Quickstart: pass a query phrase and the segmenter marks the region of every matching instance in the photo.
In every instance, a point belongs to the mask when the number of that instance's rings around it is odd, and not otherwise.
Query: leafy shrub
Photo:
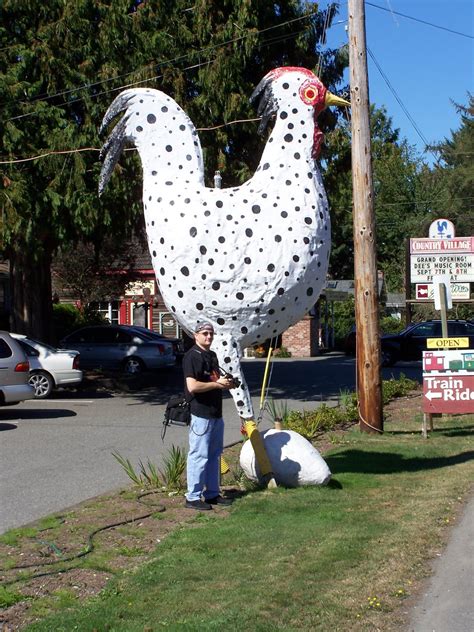
[[[60,340],[65,336],[81,326],[82,326],[81,313],[79,309],[71,304],[59,303],[53,305],[53,330],[56,341]]]
[[[318,433],[334,429],[337,425],[355,422],[359,419],[357,396],[355,392],[346,391],[340,394],[340,405],[335,407],[329,407],[325,404],[312,411],[285,411],[285,426],[289,429],[297,432],[309,440],[313,439]],[[408,378],[403,374],[397,379],[383,380],[382,387],[383,404],[387,404],[392,399],[405,396],[417,387],[418,383],[414,380]],[[279,408],[274,407],[277,413]]]
[[[404,329],[405,327],[402,321],[396,318],[390,316],[386,316],[381,318],[380,323],[380,329],[382,333],[387,334],[394,334],[398,333]]]
[[[291,352],[285,347],[283,346],[273,351],[273,356],[279,358],[288,358],[292,356]]]
[[[398,379],[393,378],[388,380],[383,380],[382,385],[382,391],[383,403],[386,404],[394,398],[406,396],[410,392],[415,389],[418,385],[417,381],[407,378],[402,372]]]
[[[334,329],[335,345],[337,349],[344,349],[344,342],[347,335],[355,323],[355,310],[354,299],[351,295],[347,300],[334,302]]]
[[[346,421],[353,421],[358,419],[358,406],[357,393],[349,391],[340,391],[339,405],[345,413]]]
[[[53,304],[53,329],[56,342],[60,340],[65,336],[71,333],[75,330],[84,326],[100,324],[107,324],[108,320],[95,310],[88,306],[81,310],[72,304],[63,303]]]
[[[287,417],[286,426],[289,429],[297,432],[309,440],[313,439],[320,432],[331,430],[339,424],[354,420],[349,418],[346,410],[341,407],[329,407],[324,403],[318,408],[311,411],[290,411]]]

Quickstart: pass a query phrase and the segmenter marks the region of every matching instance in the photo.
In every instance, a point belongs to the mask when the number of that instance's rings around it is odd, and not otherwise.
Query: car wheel
[[[35,398],[43,399],[49,397],[54,387],[54,381],[52,377],[47,373],[38,371],[30,374],[29,383],[34,388],[35,394]]]
[[[385,349],[386,350],[382,349],[381,354],[381,363],[383,367],[387,367],[392,366],[396,363],[396,357],[393,351]]]
[[[138,358],[131,357],[125,360],[123,365],[125,373],[132,375],[136,375],[142,373],[145,367],[143,361]]]

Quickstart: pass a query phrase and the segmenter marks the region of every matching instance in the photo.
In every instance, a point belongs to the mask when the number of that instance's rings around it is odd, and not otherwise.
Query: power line
[[[438,202],[438,199],[430,200],[397,201],[391,203],[387,202],[383,203],[377,202],[376,196],[374,200],[377,207],[377,209],[385,207],[400,206],[407,205],[411,205],[418,206],[424,204],[429,205]],[[353,207],[334,207],[330,205],[331,210],[336,212],[340,212],[353,213]],[[450,197],[450,201],[467,201],[474,200],[474,196],[469,196],[465,197]],[[385,225],[387,223],[382,221],[383,222],[377,222],[379,226],[381,224]],[[448,213],[449,209],[446,208],[444,212]]]
[[[378,70],[385,82],[407,117],[415,130],[423,142],[425,146],[425,151],[431,153],[434,158],[438,163],[439,158],[434,152],[429,149],[429,142],[419,128],[417,124],[411,115],[401,99],[394,88],[391,84],[388,78],[383,71],[380,65],[372,52],[368,46],[367,51],[372,60],[376,66]]]
[[[15,164],[34,161],[53,155],[61,155],[86,152],[87,151],[101,152],[101,148],[91,147],[84,147],[86,148],[81,148],[66,150],[52,150],[41,154],[26,158],[9,160],[0,160],[0,164]],[[196,131],[211,131],[235,124],[260,121],[261,117],[256,118],[235,120],[209,127],[197,128]],[[136,151],[136,148],[128,148],[123,151]]]
[[[17,101],[17,103],[22,104],[34,103],[40,101],[44,101],[76,92],[85,90],[123,78],[139,72],[142,72],[151,67],[156,68],[186,60],[192,56],[206,54],[223,47],[243,40],[252,35],[260,35],[266,32],[298,22],[317,15],[318,11],[316,10],[290,20],[256,31],[247,30],[245,34],[218,44],[191,51],[191,52],[159,63],[151,62],[137,70],[135,70],[113,77],[89,84],[72,88],[49,95],[45,94],[39,95],[31,99]],[[132,83],[125,87],[130,87],[162,76],[162,75],[149,79]],[[287,35],[282,41],[292,36],[295,36],[306,29]],[[28,114],[8,119],[8,121],[14,120],[28,115]],[[112,92],[123,88],[123,86],[109,90]],[[60,104],[65,105],[71,101]],[[268,42],[262,42],[261,46]],[[106,94],[102,92],[98,95]],[[80,100],[79,98],[71,102]],[[10,48],[14,45],[5,48]]]
[[[106,90],[90,95],[91,98],[96,98],[103,95],[108,94],[137,86],[152,81],[162,78],[164,74],[160,74],[137,81]],[[256,46],[257,49],[292,39],[305,32],[307,29],[301,29],[290,34],[275,36],[267,40],[263,40],[260,44]],[[200,68],[210,64],[216,59],[214,58],[207,61],[191,65],[183,68],[183,71]],[[8,122],[37,115],[41,113],[36,111],[18,115],[5,120]],[[39,102],[76,91],[76,89],[70,89],[70,90],[33,101],[33,103]],[[73,104],[84,100],[84,97],[78,97],[55,105],[57,107]],[[200,51],[195,51],[191,54],[199,55],[203,52],[210,51],[230,43],[225,41],[225,43],[204,49]],[[95,84],[88,84],[92,87],[113,80],[114,78],[102,81]],[[175,58],[175,60],[180,61],[190,56],[190,54]],[[169,60],[158,65],[160,67],[173,62],[173,60]],[[269,27],[259,32],[267,31],[278,27]],[[121,76],[127,76],[141,71],[134,71]],[[235,42],[245,38],[241,37],[231,41]],[[295,21],[297,19],[281,24],[283,25]],[[86,89],[86,85],[77,90]],[[20,103],[26,104],[30,102],[20,101]],[[306,17],[311,14],[307,14]]]
[[[474,39],[474,36],[464,33],[442,26],[408,15],[395,11],[390,8],[388,8],[366,1],[365,4],[381,10],[389,12],[393,14],[398,15],[411,20],[442,30],[464,37],[471,39]]]

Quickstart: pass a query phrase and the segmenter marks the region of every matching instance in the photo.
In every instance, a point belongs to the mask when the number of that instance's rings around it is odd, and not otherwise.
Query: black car
[[[382,366],[392,366],[399,361],[421,360],[423,350],[427,350],[427,338],[442,338],[442,326],[440,320],[431,320],[418,323],[413,323],[397,334],[386,334],[381,337]],[[469,339],[469,348],[474,349],[474,321],[460,320],[448,320],[448,337],[463,337]],[[356,335],[354,330],[349,333],[346,342],[346,353],[355,352]]]

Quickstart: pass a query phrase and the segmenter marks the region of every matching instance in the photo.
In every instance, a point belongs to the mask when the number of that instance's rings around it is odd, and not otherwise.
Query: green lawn
[[[420,421],[389,423],[383,436],[361,435],[357,429],[333,437],[338,443],[325,457],[333,474],[333,482],[329,487],[252,492],[235,502],[227,521],[215,515],[198,514],[192,526],[183,527],[159,544],[151,560],[134,573],[113,580],[100,596],[79,607],[64,610],[26,629],[49,632],[80,632],[180,630],[305,630],[344,631],[401,629],[401,602],[412,594],[427,571],[426,561],[443,542],[470,489],[474,478],[473,415],[435,420],[436,431],[426,441],[419,435]]]

